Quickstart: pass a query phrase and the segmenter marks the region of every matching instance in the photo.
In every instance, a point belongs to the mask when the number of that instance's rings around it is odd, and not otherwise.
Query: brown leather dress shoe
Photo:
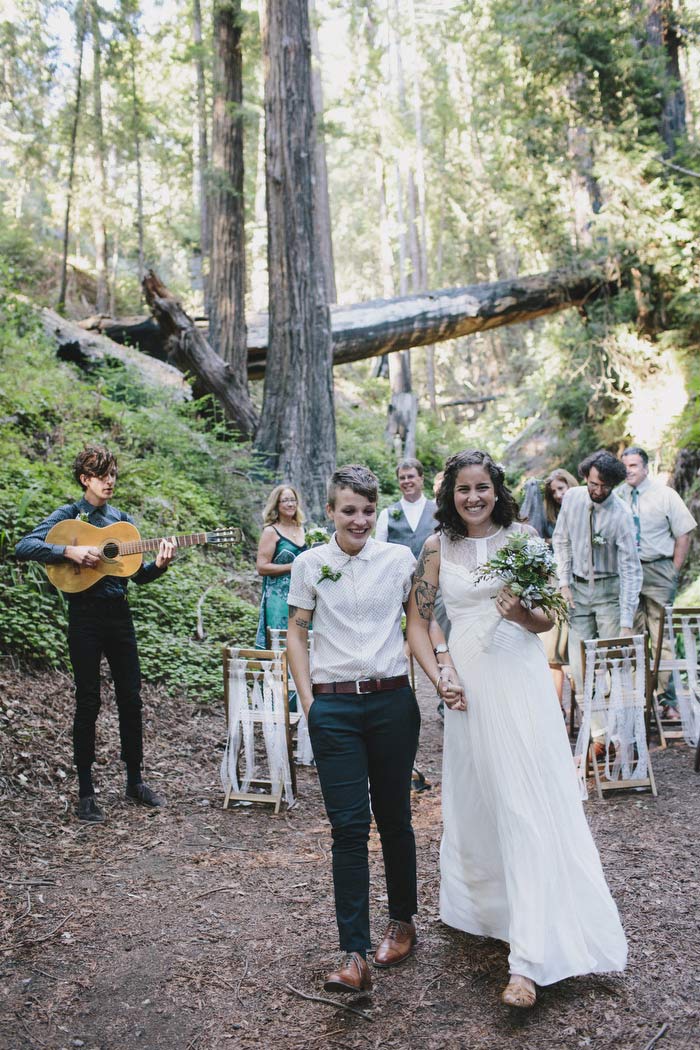
[[[374,962],[377,967],[386,968],[397,965],[405,961],[410,955],[417,940],[416,928],[413,922],[408,923],[391,919],[387,927],[384,936],[375,953]]]
[[[361,992],[367,992],[371,990],[371,976],[367,962],[357,951],[345,955],[338,969],[327,975],[324,984],[324,991]]]

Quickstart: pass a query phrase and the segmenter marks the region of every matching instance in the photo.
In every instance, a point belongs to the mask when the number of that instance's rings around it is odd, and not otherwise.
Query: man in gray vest
[[[425,541],[435,530],[434,514],[436,507],[435,501],[425,497],[423,493],[424,481],[422,464],[416,459],[405,459],[399,463],[396,472],[402,496],[400,500],[381,511],[376,524],[375,538],[380,541],[405,545],[410,548],[415,557],[418,557]]]

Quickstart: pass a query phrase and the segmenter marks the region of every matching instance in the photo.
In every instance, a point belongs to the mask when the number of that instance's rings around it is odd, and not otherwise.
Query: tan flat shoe
[[[502,1003],[508,1006],[518,1008],[529,1009],[535,1005],[536,999],[535,983],[529,978],[519,975],[511,975],[508,983],[501,996]]]

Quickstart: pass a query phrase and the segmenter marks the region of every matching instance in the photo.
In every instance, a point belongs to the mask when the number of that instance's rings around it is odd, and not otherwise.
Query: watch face
[[[436,655],[448,652],[448,646],[445,644],[440,644],[434,648],[434,652]]]

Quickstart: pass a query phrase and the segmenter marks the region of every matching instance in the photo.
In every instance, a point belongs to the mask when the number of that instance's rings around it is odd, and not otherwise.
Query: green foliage
[[[143,534],[158,535],[209,530],[223,524],[237,525],[253,535],[255,511],[252,488],[246,478],[248,451],[232,444],[223,431],[206,432],[192,405],[181,405],[145,384],[129,369],[109,363],[85,378],[71,365],[58,363],[32,311],[5,288],[0,319],[0,454],[4,468],[0,478],[0,650],[37,665],[67,670],[66,599],[50,585],[41,565],[15,562],[14,543],[57,507],[81,495],[70,475],[74,454],[89,440],[106,442],[118,455],[120,471],[116,504],[134,515]],[[258,609],[237,595],[236,570],[243,556],[242,549],[194,550],[179,555],[168,574],[149,585],[130,588],[145,678],[206,700],[220,696],[220,644],[231,637],[250,645],[254,640]],[[195,638],[200,601],[205,640]]]

